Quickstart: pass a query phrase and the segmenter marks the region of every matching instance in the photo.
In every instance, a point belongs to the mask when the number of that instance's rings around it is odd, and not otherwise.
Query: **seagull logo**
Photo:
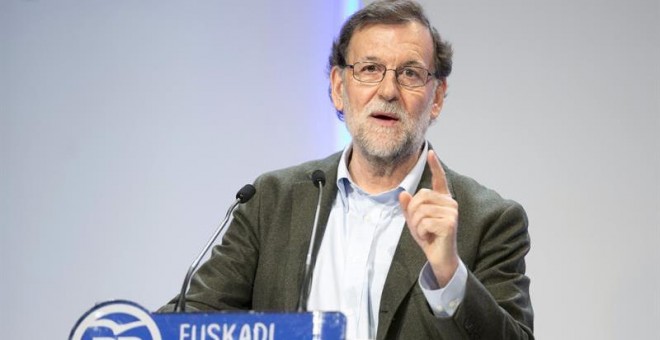
[[[129,301],[110,301],[98,305],[88,312],[81,318],[73,329],[69,338],[71,340],[161,340],[161,336],[160,331],[148,312],[141,307]]]

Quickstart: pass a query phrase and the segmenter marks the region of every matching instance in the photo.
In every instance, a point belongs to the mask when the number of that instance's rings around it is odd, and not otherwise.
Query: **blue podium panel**
[[[336,312],[276,313],[250,312],[184,313],[151,313],[133,302],[119,300],[101,303],[95,306],[81,317],[72,330],[69,339],[74,340],[225,340],[233,339],[242,340],[305,339],[345,339],[346,320],[343,314]]]

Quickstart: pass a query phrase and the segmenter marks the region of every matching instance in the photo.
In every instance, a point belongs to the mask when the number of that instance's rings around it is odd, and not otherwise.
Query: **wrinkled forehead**
[[[420,64],[428,68],[432,67],[434,49],[432,37],[429,28],[417,21],[407,21],[402,23],[388,24],[377,23],[363,25],[355,30],[349,42],[346,57],[348,62],[354,62],[367,60],[382,63],[386,65],[394,63],[398,66],[402,64]]]

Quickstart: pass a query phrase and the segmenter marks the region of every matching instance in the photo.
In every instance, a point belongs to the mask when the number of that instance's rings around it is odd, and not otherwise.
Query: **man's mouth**
[[[375,112],[371,114],[371,117],[381,120],[386,121],[390,121],[394,122],[399,120],[399,119],[396,114],[392,113],[382,112]]]

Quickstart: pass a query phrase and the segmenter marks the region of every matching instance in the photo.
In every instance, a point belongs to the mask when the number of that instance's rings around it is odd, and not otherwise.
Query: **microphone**
[[[300,292],[297,309],[299,312],[303,312],[307,310],[307,301],[309,297],[311,287],[312,277],[311,267],[313,248],[315,243],[321,204],[323,189],[326,181],[325,174],[322,170],[315,170],[312,174],[312,181],[315,186],[319,188],[319,193],[315,215],[310,243],[307,254],[306,259],[302,283],[301,284]]]
[[[244,203],[250,200],[256,192],[255,186],[247,184],[238,191],[236,195],[236,199],[228,210],[225,217],[203,249],[202,251],[192,263],[185,277],[178,300],[174,308],[174,312],[185,312],[185,295],[191,282],[192,276],[204,255],[206,254],[222,231],[224,230],[237,207],[240,203]]]

